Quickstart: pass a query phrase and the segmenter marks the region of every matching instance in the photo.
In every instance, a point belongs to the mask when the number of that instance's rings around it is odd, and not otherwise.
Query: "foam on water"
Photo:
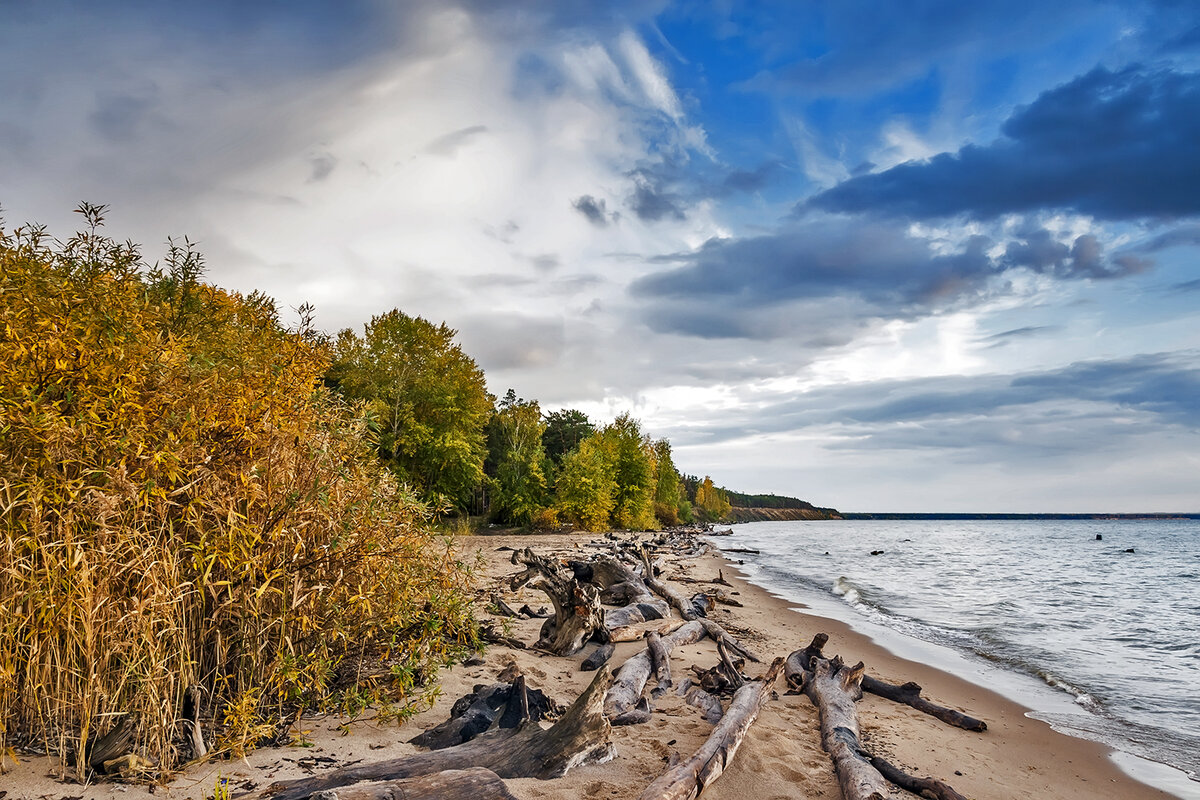
[[[760,550],[762,555],[744,557],[755,582],[855,623],[860,622],[941,647],[1031,681],[1064,698],[1061,706],[1047,701],[1036,715],[1065,732],[1096,739],[1136,756],[1159,760],[1195,778],[1200,772],[1200,660],[1200,521],[855,521],[750,523],[733,527],[736,544]],[[1200,797],[1200,783],[1146,775],[1140,775],[1183,797]],[[1028,706],[1029,685],[1012,690]]]

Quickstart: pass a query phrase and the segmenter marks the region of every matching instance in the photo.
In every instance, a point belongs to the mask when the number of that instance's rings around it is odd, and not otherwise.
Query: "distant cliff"
[[[722,521],[726,523],[740,523],[758,521],[828,520],[844,518],[837,510],[830,508],[775,508],[753,507],[733,507],[728,514],[723,517]]]

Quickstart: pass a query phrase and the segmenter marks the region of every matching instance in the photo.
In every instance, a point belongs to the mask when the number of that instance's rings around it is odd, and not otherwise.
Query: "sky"
[[[196,241],[213,284],[273,295],[287,324],[307,301],[325,331],[354,328],[393,308],[452,326],[498,397],[510,387],[548,410],[578,408],[600,423],[629,411],[652,436],[670,438],[678,467],[741,491],[785,493],[846,511],[1200,512],[1200,4],[1183,1],[881,0],[734,2],[469,0],[209,3],[0,0],[0,204],[7,227],[40,222],[62,238],[77,228],[80,201],[108,204],[107,233],[142,243],[148,261],[164,255],[168,236]]]

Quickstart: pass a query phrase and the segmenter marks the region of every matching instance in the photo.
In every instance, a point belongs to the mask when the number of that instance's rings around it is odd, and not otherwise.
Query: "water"
[[[718,545],[758,548],[762,555],[743,555],[752,580],[777,593],[866,629],[882,628],[901,639],[915,639],[951,649],[969,662],[955,672],[973,672],[978,667],[1038,681],[1045,703],[1029,696],[1018,679],[1007,691],[1061,731],[1105,742],[1123,752],[1157,761],[1187,773],[1168,788],[1181,796],[1200,797],[1200,665],[1200,520],[1096,521],[871,521],[769,522],[735,525],[733,537],[717,540]]]

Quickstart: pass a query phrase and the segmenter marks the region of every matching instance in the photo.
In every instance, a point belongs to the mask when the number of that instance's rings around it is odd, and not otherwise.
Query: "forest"
[[[204,259],[188,241],[169,241],[164,259],[149,264],[138,246],[103,234],[105,207],[82,204],[83,231],[61,241],[39,226],[0,227],[0,690],[0,755],[25,747],[60,755],[86,776],[106,751],[137,749],[163,776],[195,753],[180,748],[177,733],[204,713],[220,731],[207,750],[235,755],[276,734],[280,720],[312,708],[357,713],[371,703],[380,719],[405,719],[435,697],[437,669],[480,647],[466,586],[472,566],[455,555],[446,524],[466,519],[515,526],[647,529],[726,514],[730,497],[708,477],[679,476],[667,439],[654,439],[628,414],[601,424],[572,409],[549,411],[510,390],[499,400],[488,393],[483,371],[455,342],[453,329],[393,310],[333,337],[316,330],[306,305],[295,328],[285,326],[271,297],[227,291],[204,282]],[[369,659],[389,666],[364,678],[361,665]]]

